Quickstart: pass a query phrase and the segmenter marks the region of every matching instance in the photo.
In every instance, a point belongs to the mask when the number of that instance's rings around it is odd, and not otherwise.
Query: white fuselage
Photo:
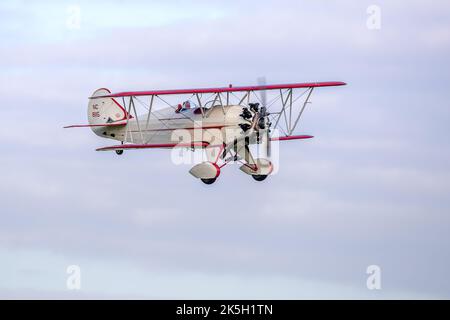
[[[148,120],[148,114],[130,118],[125,126],[109,127],[101,127],[93,128],[93,131],[99,136],[129,143],[140,144],[166,144],[182,142],[206,142],[210,144],[219,144],[232,142],[235,139],[241,137],[245,134],[239,126],[239,124],[246,123],[251,124],[251,122],[243,119],[240,115],[244,107],[236,105],[228,106],[216,106],[209,109],[204,109],[204,114],[197,108],[183,110],[177,113],[173,108],[167,108],[152,112]]]

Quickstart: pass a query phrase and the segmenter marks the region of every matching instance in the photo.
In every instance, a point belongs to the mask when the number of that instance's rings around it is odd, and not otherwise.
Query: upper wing
[[[210,88],[190,89],[159,90],[143,91],[134,91],[114,93],[110,94],[90,97],[91,99],[100,98],[106,98],[108,97],[113,98],[135,96],[165,95],[188,94],[217,93],[232,92],[249,91],[272,90],[286,89],[307,88],[339,86],[346,85],[346,82],[334,81],[328,82],[318,82],[304,83],[282,84],[269,85],[247,86],[234,87],[230,85],[229,87]]]

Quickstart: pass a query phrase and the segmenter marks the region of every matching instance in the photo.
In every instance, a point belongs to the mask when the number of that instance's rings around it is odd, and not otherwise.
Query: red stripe
[[[291,136],[279,137],[275,137],[271,138],[271,141],[279,141],[292,140],[305,139],[309,139],[314,137],[315,136],[307,135],[297,135],[295,136]]]
[[[98,151],[121,150],[128,149],[140,149],[159,148],[163,148],[186,147],[206,147],[210,144],[206,142],[196,142],[194,143],[174,143],[152,144],[131,144],[117,145],[99,148],[95,150]]]
[[[122,92],[101,96],[89,97],[92,98],[118,97],[137,96],[164,95],[186,94],[205,93],[221,93],[228,92],[251,91],[267,90],[284,89],[307,88],[338,86],[346,85],[346,82],[331,81],[327,82],[318,82],[304,83],[282,84],[255,86],[228,87],[210,88],[188,89],[162,90],[138,91]]]
[[[120,120],[126,120],[127,118],[127,114],[128,114],[124,107],[118,103],[115,99],[112,99],[115,104],[124,112],[124,117]],[[104,90],[110,93],[112,92],[107,88],[99,88],[98,90],[97,88],[97,92],[99,90]],[[130,119],[134,117],[131,114],[129,117]],[[99,95],[98,97],[100,97]]]
[[[220,174],[220,168],[216,163],[212,163],[216,169],[216,173],[215,178],[217,178]]]
[[[120,120],[126,120],[127,118],[128,113],[123,106],[122,106],[114,99],[112,99],[115,104],[124,112],[124,117]],[[129,119],[133,118],[133,117],[130,113],[129,118]]]

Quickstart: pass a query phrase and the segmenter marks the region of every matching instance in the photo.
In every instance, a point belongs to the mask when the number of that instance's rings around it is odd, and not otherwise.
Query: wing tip
[[[297,140],[310,139],[315,137],[311,135],[293,135],[291,136],[286,136],[274,137],[270,139],[273,141],[284,141],[293,140]]]

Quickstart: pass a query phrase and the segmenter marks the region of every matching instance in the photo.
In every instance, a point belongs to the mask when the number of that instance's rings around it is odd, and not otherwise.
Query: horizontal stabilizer
[[[88,128],[97,127],[106,127],[123,126],[127,124],[127,122],[125,121],[119,121],[121,122],[116,122],[100,124],[89,124],[71,125],[63,127],[65,128],[79,128],[90,127]]]
[[[164,148],[200,148],[204,148],[209,146],[209,143],[205,142],[195,142],[193,143],[173,143],[151,144],[131,144],[115,145],[96,149],[96,151],[112,151],[116,150],[135,149],[141,149]]]

